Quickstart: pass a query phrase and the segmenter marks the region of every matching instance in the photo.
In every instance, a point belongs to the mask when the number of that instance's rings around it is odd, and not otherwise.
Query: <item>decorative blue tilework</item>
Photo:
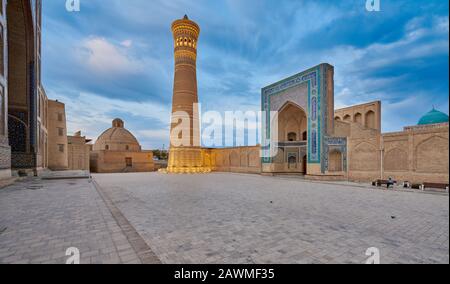
[[[321,164],[322,135],[323,136],[322,130],[323,116],[322,112],[327,109],[321,107],[322,101],[321,95],[322,85],[322,78],[325,78],[320,74],[325,71],[322,64],[306,71],[293,76],[262,89],[262,109],[266,115],[265,121],[263,122],[262,141],[263,145],[262,150],[263,154],[262,161],[264,163],[272,163],[271,151],[270,150],[272,146],[270,134],[271,129],[270,120],[270,97],[278,95],[282,92],[295,87],[301,84],[307,84],[308,88],[308,159],[308,163],[313,164]]]

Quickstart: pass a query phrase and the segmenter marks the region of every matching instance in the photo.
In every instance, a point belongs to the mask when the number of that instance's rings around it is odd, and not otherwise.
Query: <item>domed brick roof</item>
[[[422,117],[419,122],[418,125],[426,125],[433,124],[444,123],[449,122],[449,117],[448,115],[433,108],[433,110],[432,110]]]
[[[119,119],[115,119],[112,123],[112,127],[108,129],[99,136],[93,147],[94,152],[95,151],[107,150],[112,151],[124,151],[137,152],[141,151],[141,146],[136,138],[131,132],[124,128],[124,124],[123,120]]]

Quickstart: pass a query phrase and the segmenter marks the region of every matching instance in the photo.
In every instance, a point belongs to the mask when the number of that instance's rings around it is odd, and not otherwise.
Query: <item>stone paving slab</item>
[[[51,180],[27,179],[0,190],[0,263],[66,263],[65,250],[70,247],[78,247],[81,253],[81,263],[246,263],[364,263],[367,247],[380,248],[382,263],[449,263],[449,200],[446,196],[376,190],[339,185],[313,183],[292,179],[220,173],[205,175],[166,175],[155,173],[129,174],[94,175],[100,186],[99,192],[89,180]]]
[[[274,175],[280,179],[293,179],[310,183],[326,184],[333,185],[338,185],[343,186],[365,188],[375,190],[385,190],[401,192],[406,192],[426,194],[434,194],[447,196],[450,194],[444,189],[435,189],[429,188],[424,190],[408,188],[404,188],[402,184],[398,183],[388,189],[386,186],[379,186],[381,187],[374,186],[369,183],[358,182],[348,181],[331,181],[309,180],[305,179],[304,176],[298,175]],[[240,175],[245,175],[244,173]]]
[[[115,205],[108,195],[104,191],[95,181],[93,183],[95,187],[112,214],[113,218],[114,218],[129,242],[138,256],[142,264],[162,264],[158,258],[151,249],[134,228]]]
[[[449,196],[377,190],[340,185],[313,183],[292,179],[220,173],[204,175],[167,175],[156,173],[137,174],[116,174],[94,175],[94,179],[98,182],[117,207],[152,249],[163,263],[312,263],[364,263],[366,259],[365,252],[369,247],[380,248],[382,263],[449,263]]]
[[[41,179],[48,180],[55,180],[64,179],[62,180],[69,179],[89,179],[91,176],[89,171],[73,170],[75,171],[50,171],[48,170],[41,173],[40,174]]]
[[[81,264],[92,264],[141,263],[140,258],[132,247],[126,236],[116,222],[108,208],[89,180],[58,180],[46,181],[34,178],[25,180],[0,190],[0,227],[5,229],[0,235],[0,263],[9,263],[64,264],[68,258],[65,254],[68,248],[74,247],[79,248]]]

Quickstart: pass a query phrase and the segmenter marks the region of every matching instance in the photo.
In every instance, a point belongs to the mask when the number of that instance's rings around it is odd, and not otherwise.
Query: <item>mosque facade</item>
[[[392,133],[382,133],[382,102],[376,101],[336,110],[334,104],[334,66],[324,63],[316,66],[263,88],[261,92],[261,108],[263,115],[261,145],[220,149],[208,149],[197,147],[195,153],[190,149],[171,146],[168,172],[179,173],[201,172],[193,169],[245,173],[255,173],[265,175],[290,174],[302,175],[309,179],[318,180],[337,180],[368,181],[391,178],[401,181],[416,182],[449,183],[449,140],[449,120],[447,115],[434,109],[423,117],[417,126],[405,127],[403,131]],[[199,26],[186,17],[173,23],[175,47],[175,80],[172,119],[172,130],[177,126],[178,118],[176,114],[180,110],[189,113],[192,123],[186,127],[193,141],[200,140],[200,131],[195,131],[199,119],[195,116],[198,100],[195,64]],[[171,142],[184,131],[171,131]]]

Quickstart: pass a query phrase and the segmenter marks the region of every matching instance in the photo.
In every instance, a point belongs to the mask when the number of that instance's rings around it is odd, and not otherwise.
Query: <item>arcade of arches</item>
[[[431,124],[405,127],[403,131],[391,133],[381,133],[381,101],[376,101],[341,109],[335,111],[335,135],[348,137],[348,158],[349,162],[348,177],[351,180],[365,181],[374,179],[391,177],[400,181],[449,183],[448,145],[449,140],[449,126],[448,119]]]
[[[335,121],[338,122],[344,121],[343,122],[351,123],[350,122],[358,124],[367,128],[381,130],[381,102],[377,101],[378,102],[373,102],[341,109],[335,110]]]

